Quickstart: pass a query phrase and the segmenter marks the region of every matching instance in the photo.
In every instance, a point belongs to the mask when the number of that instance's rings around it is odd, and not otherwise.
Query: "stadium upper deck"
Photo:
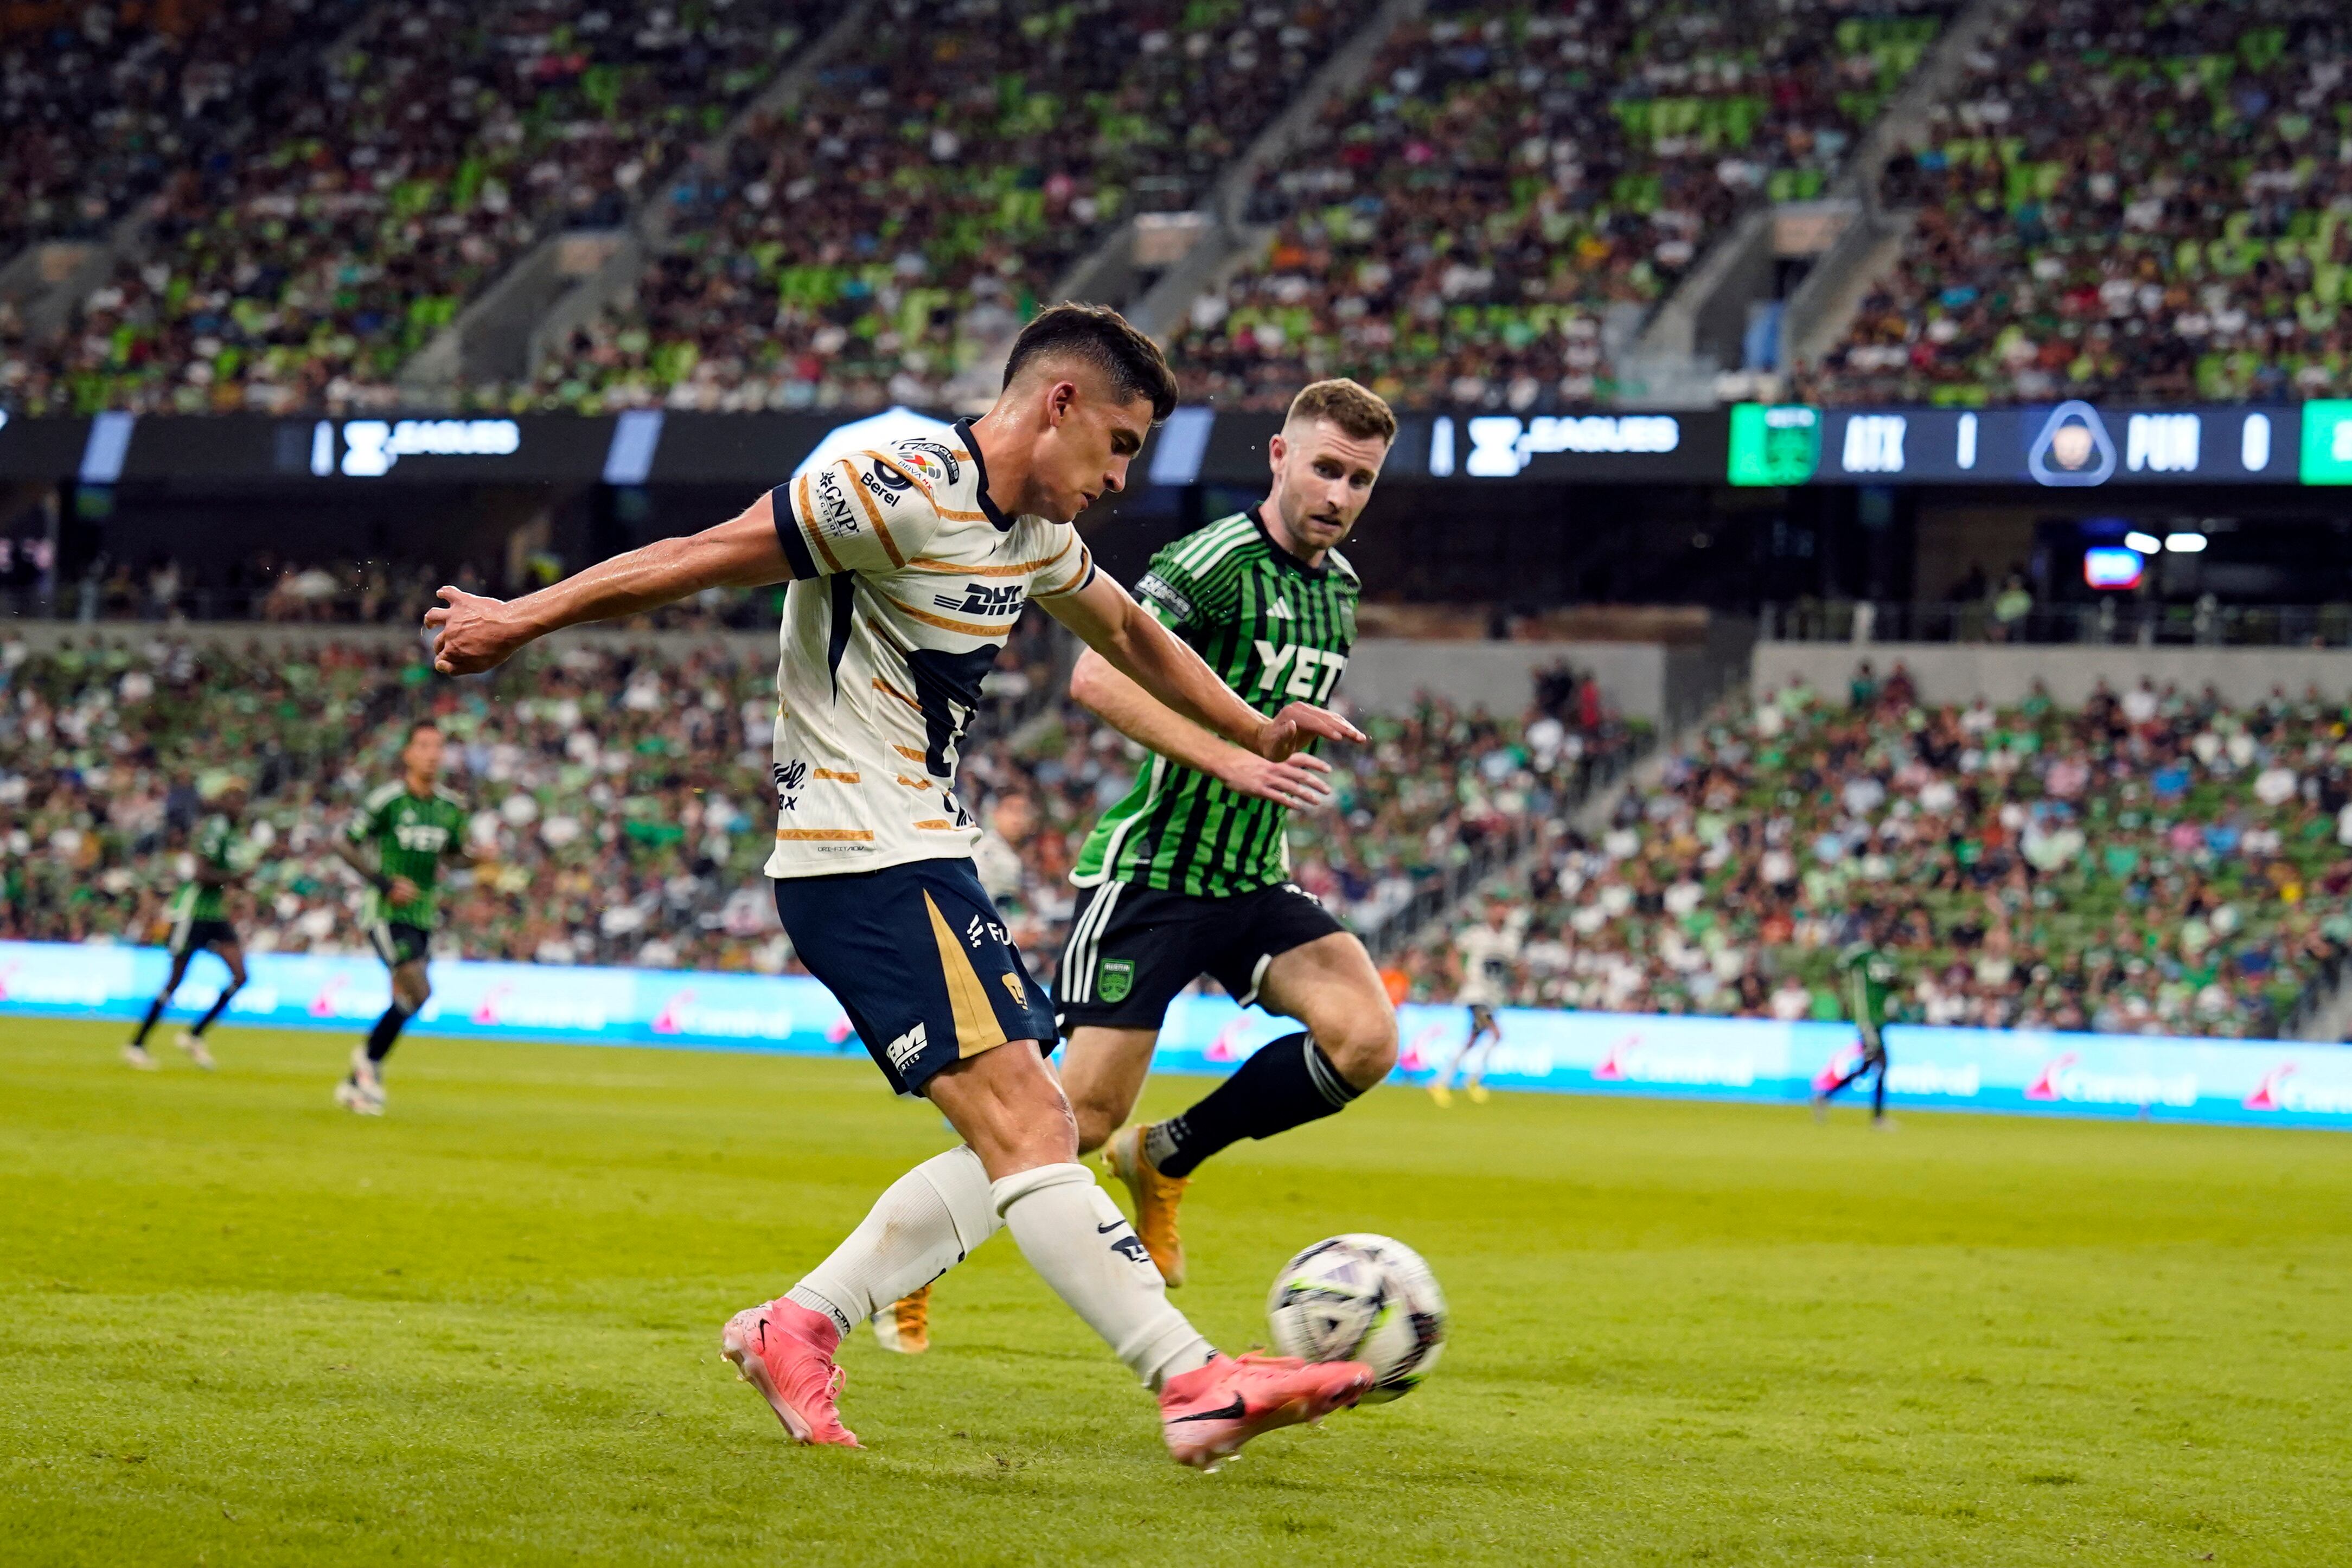
[[[530,388],[475,388],[477,406],[767,408],[940,404],[942,385],[1036,306],[1041,291],[1129,212],[1190,207],[1360,19],[1328,0],[1193,0],[1185,5],[1032,0],[898,0],[889,26],[857,43],[784,123],[762,125],[735,143],[724,167],[677,188],[677,244],[650,266],[634,301],[585,328]]]
[[[2352,13],[2330,0],[2192,0],[2155,6],[2108,0],[2063,0],[2031,10],[1972,57],[1961,88],[1936,110],[1925,148],[1889,165],[1885,200],[1922,210],[1895,269],[1871,293],[1848,337],[1818,371],[1817,395],[1828,402],[2029,402],[2072,396],[2157,402],[2341,396],[2352,386],[2347,278],[2352,250]]]
[[[1909,0],[1864,12],[1829,0],[1730,7],[1683,0],[1643,5],[1548,6],[1437,0],[1422,19],[1401,29],[1354,96],[1328,109],[1312,149],[1263,177],[1252,215],[1281,225],[1265,264],[1197,300],[1177,350],[1189,396],[1276,407],[1313,374],[1352,374],[1404,404],[1502,405],[1519,411],[1592,402],[1610,389],[1601,324],[1610,307],[1654,305],[1745,207],[1820,194],[1854,141],[1933,42],[1948,5]]]
[[[90,294],[59,343],[0,362],[0,397],[30,412],[213,412],[320,406],[383,384],[477,291],[542,235],[572,225],[609,224],[791,56],[824,8],[811,0],[744,0],[724,6],[617,0],[591,8],[563,0],[509,0],[487,8],[425,0],[370,9],[352,33],[310,58],[293,87],[263,106],[234,151],[189,150],[163,177],[152,247]]]

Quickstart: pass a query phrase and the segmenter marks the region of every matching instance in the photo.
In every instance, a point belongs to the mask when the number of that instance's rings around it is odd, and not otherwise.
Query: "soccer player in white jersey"
[[[722,1331],[722,1349],[799,1441],[856,1446],[836,1410],[839,1338],[875,1312],[942,1274],[999,1229],[1159,1397],[1166,1442],[1179,1461],[1206,1468],[1259,1433],[1353,1404],[1372,1381],[1364,1364],[1219,1354],[1166,1299],[1162,1281],[1130,1227],[1077,1156],[1072,1113],[1044,1053],[1055,1019],[972,869],[977,828],[954,794],[957,746],[1010,627],[1033,596],[1120,672],[1192,721],[1271,760],[1284,760],[1315,737],[1361,741],[1345,720],[1301,702],[1269,718],[1235,696],[1195,653],[1095,567],[1070,522],[1103,494],[1118,490],[1151,425],[1173,409],[1176,385],[1158,347],[1109,309],[1064,305],[1039,315],[1017,338],[996,404],[945,439],[912,438],[824,464],[702,534],[656,542],[510,603],[446,589],[426,618],[444,674],[488,670],[538,636],[580,622],[633,614],[709,589],[788,581],[782,630],[773,768],[780,806],[771,874],[782,919],[802,961],[835,994],[892,1086],[931,1101],[965,1141],[901,1176],[842,1246],[782,1297],[736,1314]]]
[[[1521,937],[1508,906],[1499,899],[1489,902],[1484,924],[1466,928],[1455,939],[1454,946],[1462,975],[1455,1000],[1468,1009],[1469,1033],[1445,1067],[1428,1087],[1438,1105],[1450,1105],[1452,1083],[1462,1074],[1465,1092],[1474,1103],[1484,1103],[1489,1096],[1482,1082],[1486,1055],[1504,1038],[1494,1009],[1509,1002],[1515,966],[1521,949]]]

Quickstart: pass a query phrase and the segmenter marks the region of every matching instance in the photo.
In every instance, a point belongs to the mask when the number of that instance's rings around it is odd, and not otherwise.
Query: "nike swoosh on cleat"
[[[1175,1423],[1210,1420],[1242,1419],[1247,1415],[1245,1402],[1239,1396],[1235,1396],[1230,1405],[1216,1410],[1206,1411],[1171,1418]]]
[[[764,1354],[766,1320],[763,1318],[759,1320],[757,1325],[759,1331],[761,1353]]]

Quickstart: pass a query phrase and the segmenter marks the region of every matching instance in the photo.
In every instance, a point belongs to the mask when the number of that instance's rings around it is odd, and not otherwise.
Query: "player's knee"
[[[1365,1090],[1381,1082],[1393,1069],[1398,1059],[1399,1037],[1394,1013],[1385,1009],[1356,1008],[1341,1013],[1314,1031],[1317,1042],[1342,1075],[1355,1087]]]
[[[1101,1149],[1122,1123],[1123,1117],[1109,1107],[1097,1103],[1075,1103],[1071,1108],[1075,1122],[1076,1151],[1081,1156]]]

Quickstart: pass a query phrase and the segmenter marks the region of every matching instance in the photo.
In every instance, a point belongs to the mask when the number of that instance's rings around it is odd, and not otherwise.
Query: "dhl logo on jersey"
[[[950,595],[934,595],[934,603],[942,610],[966,614],[992,617],[1018,614],[1025,601],[1026,589],[1019,584],[993,587],[977,583],[967,583],[961,599]]]

